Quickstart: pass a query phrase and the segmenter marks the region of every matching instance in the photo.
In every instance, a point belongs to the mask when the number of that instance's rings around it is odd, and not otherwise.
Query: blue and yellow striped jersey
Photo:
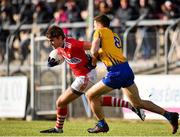
[[[93,37],[93,39],[99,38],[101,39],[101,43],[100,48],[98,51],[99,57],[102,62],[108,67],[125,62],[126,62],[126,58],[123,56],[122,47],[121,41],[117,34],[112,32],[109,28],[103,28],[95,30]]]

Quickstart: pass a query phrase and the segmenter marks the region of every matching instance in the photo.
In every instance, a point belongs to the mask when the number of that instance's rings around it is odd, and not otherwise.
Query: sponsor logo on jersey
[[[68,42],[65,42],[64,46],[65,44],[65,47],[70,48],[72,47],[72,44]]]
[[[66,57],[65,58],[66,62],[70,64],[77,64],[81,62],[81,59],[80,59],[76,57],[74,57],[70,59]]]

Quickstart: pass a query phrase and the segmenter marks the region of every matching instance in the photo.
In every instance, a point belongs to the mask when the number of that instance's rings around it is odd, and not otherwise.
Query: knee
[[[64,103],[62,99],[60,98],[56,100],[56,107],[58,108],[62,108],[64,105]]]

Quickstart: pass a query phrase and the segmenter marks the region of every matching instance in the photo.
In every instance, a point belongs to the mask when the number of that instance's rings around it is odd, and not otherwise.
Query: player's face
[[[56,48],[64,46],[63,45],[63,40],[61,36],[59,37],[54,37],[49,39],[49,41],[52,47],[56,49]]]
[[[94,28],[95,30],[101,28],[101,24],[99,22],[95,21],[94,22]]]

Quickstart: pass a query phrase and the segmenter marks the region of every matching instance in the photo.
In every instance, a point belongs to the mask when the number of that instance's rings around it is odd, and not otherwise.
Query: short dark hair
[[[50,26],[47,31],[46,34],[47,39],[48,38],[52,38],[62,36],[63,40],[65,37],[65,35],[63,31],[59,26],[53,25],[54,26]]]
[[[102,14],[97,16],[93,19],[96,21],[100,23],[105,27],[109,27],[110,25],[110,19],[104,14]]]

